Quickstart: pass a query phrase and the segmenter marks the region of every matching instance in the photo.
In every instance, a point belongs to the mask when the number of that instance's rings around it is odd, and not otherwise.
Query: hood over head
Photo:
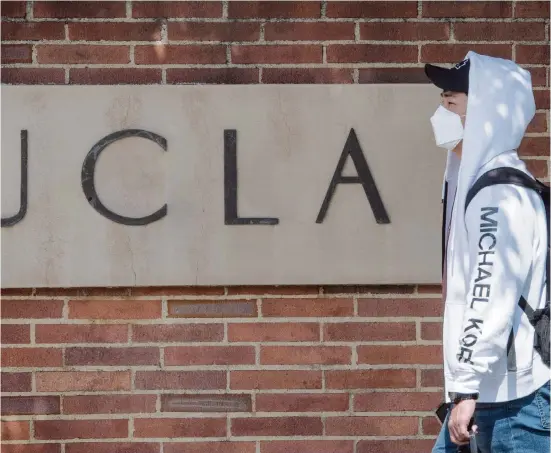
[[[483,166],[501,153],[517,149],[535,113],[535,104],[530,73],[510,60],[480,55],[474,52],[469,52],[466,57],[470,61],[468,101],[464,132],[461,162],[459,168],[458,195],[461,188],[465,193],[472,185],[479,171]]]

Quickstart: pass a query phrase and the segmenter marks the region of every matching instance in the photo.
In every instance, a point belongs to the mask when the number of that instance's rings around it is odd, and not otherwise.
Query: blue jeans
[[[476,438],[480,453],[549,453],[550,449],[550,383],[548,382],[535,392],[525,397],[508,402],[487,404],[479,404],[475,410],[475,423],[478,427]],[[447,425],[448,418],[447,416],[431,453],[457,453],[457,445],[452,443]]]

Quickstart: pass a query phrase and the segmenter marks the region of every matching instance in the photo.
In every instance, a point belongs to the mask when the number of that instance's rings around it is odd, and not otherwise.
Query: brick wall
[[[61,289],[3,290],[2,298],[2,433],[4,453],[174,452],[211,453],[413,453],[430,451],[438,426],[431,412],[441,397],[441,313],[440,288],[414,285],[386,287],[284,287]],[[2,2],[2,84],[31,84],[324,83],[426,83],[422,69],[423,62],[456,62],[470,49],[514,59],[532,71],[538,112],[520,151],[536,176],[548,177],[549,130],[549,2],[441,2],[415,1],[393,2],[217,2]]]

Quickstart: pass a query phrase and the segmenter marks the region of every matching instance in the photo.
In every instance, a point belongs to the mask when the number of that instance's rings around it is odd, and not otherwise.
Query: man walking
[[[548,453],[550,449],[549,388],[550,370],[534,347],[534,328],[525,313],[545,307],[546,301],[547,219],[542,199],[537,192],[517,185],[500,183],[487,186],[471,197],[471,189],[477,180],[488,171],[505,168],[518,170],[531,177],[516,151],[535,112],[530,74],[513,62],[469,52],[465,60],[450,69],[427,65],[425,71],[430,80],[442,90],[442,104],[431,119],[437,145],[448,151],[444,188],[443,242],[443,287],[445,306],[443,338],[446,401],[452,403],[432,453],[457,452],[458,446],[469,442],[469,426],[473,418],[478,448],[483,453]]]

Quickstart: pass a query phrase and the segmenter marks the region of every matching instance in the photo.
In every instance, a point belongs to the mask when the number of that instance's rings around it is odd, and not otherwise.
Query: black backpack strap
[[[472,199],[484,188],[492,185],[501,184],[508,184],[520,186],[534,190],[539,193],[541,189],[540,183],[522,171],[509,167],[499,167],[483,174],[475,183],[468,192],[465,203],[465,212]]]

